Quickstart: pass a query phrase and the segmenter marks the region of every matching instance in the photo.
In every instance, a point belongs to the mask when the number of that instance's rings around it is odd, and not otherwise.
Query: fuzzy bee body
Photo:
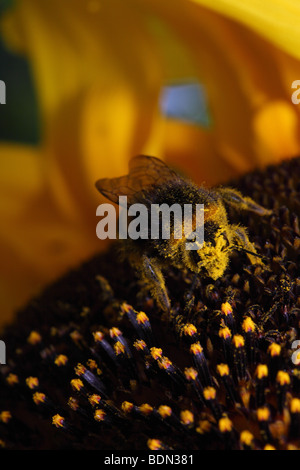
[[[192,225],[192,233],[188,233],[183,229],[182,235],[179,239],[171,235],[169,239],[159,238],[153,239],[150,235],[136,240],[127,239],[123,241],[124,251],[130,262],[139,272],[142,279],[148,286],[153,296],[164,311],[169,311],[170,303],[162,270],[166,266],[171,265],[179,269],[187,268],[198,275],[211,277],[214,281],[222,276],[228,266],[231,252],[236,249],[246,252],[251,263],[261,263],[254,246],[250,241],[245,228],[230,224],[225,206],[227,205],[238,210],[246,210],[254,212],[262,216],[269,215],[271,211],[266,210],[251,199],[243,196],[236,190],[229,188],[208,189],[200,187],[180,176],[163,162],[157,158],[145,156],[139,156],[132,159],[129,165],[129,174],[122,177],[110,179],[101,179],[96,182],[96,186],[100,193],[113,202],[118,204],[119,196],[127,196],[130,204],[140,203],[146,206],[150,217],[150,209],[153,204],[161,205],[166,204],[170,207],[174,204],[180,204],[182,209],[186,203],[192,205],[193,209],[198,204],[204,204],[204,243],[196,250],[186,250],[186,244],[197,228],[197,222],[193,212]],[[170,218],[170,226],[174,229],[174,219]],[[150,231],[150,218],[148,228]]]

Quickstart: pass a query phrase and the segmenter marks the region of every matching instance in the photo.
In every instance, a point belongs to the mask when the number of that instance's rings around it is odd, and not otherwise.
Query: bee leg
[[[170,301],[167,292],[163,275],[159,266],[154,260],[150,260],[146,255],[142,255],[142,268],[141,272],[143,280],[145,281],[150,290],[152,295],[157,301],[159,305],[165,312],[169,312],[170,308]]]
[[[272,211],[264,208],[258,204],[249,197],[243,196],[238,190],[225,187],[217,188],[216,191],[221,197],[224,203],[235,209],[239,211],[243,210],[253,212],[259,215],[264,216],[271,215]]]
[[[238,250],[240,246],[241,251],[245,251],[252,265],[253,264],[263,264],[262,260],[260,259],[262,258],[258,253],[257,255],[256,249],[249,239],[245,228],[237,225],[233,225],[231,226],[232,232],[232,241],[237,248]]]

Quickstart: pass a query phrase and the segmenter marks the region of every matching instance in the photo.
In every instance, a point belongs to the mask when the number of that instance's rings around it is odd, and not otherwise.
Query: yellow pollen
[[[71,338],[75,343],[81,340],[82,338],[82,336],[79,331],[75,330],[71,332],[70,335]]]
[[[262,407],[257,409],[257,416],[259,421],[268,421],[270,416],[270,412],[268,408],[266,407]]]
[[[132,310],[132,308],[129,304],[123,303],[121,306],[122,310],[126,313],[127,313]]]
[[[290,377],[288,373],[284,371],[278,371],[276,378],[276,380],[281,386],[285,385],[289,385],[290,383]]]
[[[82,381],[80,380],[82,379],[72,379],[70,383],[71,383],[71,387],[76,391],[80,391],[84,386]]]
[[[244,336],[238,335],[234,335],[232,340],[234,345],[236,348],[240,348],[244,346],[245,341],[243,337]]]
[[[205,388],[203,392],[204,397],[206,400],[210,400],[215,399],[216,395],[216,389],[213,387],[209,386]]]
[[[279,344],[275,343],[271,343],[268,349],[268,351],[272,357],[280,355],[281,350],[281,346]]]
[[[82,364],[78,363],[75,368],[75,371],[76,375],[80,376],[84,374],[86,371],[86,369]]]
[[[172,364],[171,360],[166,357],[162,357],[161,360],[159,360],[158,364],[161,370],[162,369],[167,370]]]
[[[162,349],[160,348],[152,347],[150,351],[153,358],[156,359],[160,358],[162,355]]]
[[[186,324],[185,326],[184,324],[183,330],[184,334],[188,336],[192,336],[196,334],[197,332],[197,328],[192,324]]]
[[[27,342],[31,344],[31,345],[35,345],[41,342],[42,338],[39,332],[35,331],[31,331],[27,339]]]
[[[197,378],[198,374],[198,372],[193,368],[186,368],[184,372],[187,379],[188,380],[195,380]]]
[[[258,379],[261,379],[268,376],[268,368],[266,364],[259,364],[256,369],[255,373]]]
[[[59,355],[55,358],[55,359],[54,363],[58,366],[63,366],[67,364],[68,360],[67,356],[66,356],[62,354],[61,354]]]
[[[221,363],[223,364],[218,364],[217,366],[217,370],[220,376],[228,376],[229,374],[229,368],[227,364],[225,364]]]
[[[121,407],[123,411],[123,412],[127,413],[131,412],[134,407],[133,403],[126,401],[124,401],[121,406]]]
[[[199,424],[197,428],[196,427],[196,432],[202,434],[204,434],[210,431],[211,427],[211,423],[207,420],[202,420],[198,422],[200,423]]]
[[[96,409],[94,415],[94,419],[97,421],[104,421],[106,415],[105,411],[101,409]]]
[[[89,396],[88,399],[91,405],[94,406],[98,405],[100,403],[101,399],[100,395],[96,394],[93,394]]]
[[[143,312],[142,311],[140,312],[136,315],[136,319],[139,324],[143,324],[148,322],[149,320],[148,316]]]
[[[97,342],[101,342],[104,338],[104,334],[100,331],[95,331],[97,332],[93,332],[94,341]]]
[[[148,415],[153,411],[153,407],[150,405],[146,403],[144,404],[143,404],[139,406],[139,410],[140,410],[142,414],[147,415]]]
[[[229,328],[227,327],[222,327],[224,328],[220,328],[219,333],[219,337],[224,338],[222,339],[227,339],[231,337],[231,332]]]
[[[26,382],[27,386],[31,389],[33,389],[37,387],[38,387],[39,383],[39,381],[37,377],[28,377],[27,379],[26,377]]]
[[[70,397],[68,401],[68,405],[72,410],[76,411],[79,407],[78,399],[77,401],[76,398],[72,397]]]
[[[232,430],[233,426],[233,424],[231,420],[227,417],[223,417],[219,420],[218,424],[219,430],[222,432],[229,432]]]
[[[61,415],[57,414],[52,417],[52,424],[58,428],[60,428],[64,426],[64,419]]]
[[[165,418],[171,416],[172,412],[172,410],[169,406],[161,405],[158,409],[158,413],[160,414],[162,418]]]
[[[109,331],[111,338],[117,337],[123,334],[121,332],[118,328],[114,327],[109,330]]]
[[[243,330],[248,333],[251,332],[255,331],[256,326],[251,317],[246,317],[243,322],[242,325]]]
[[[8,423],[12,417],[11,413],[9,412],[11,411],[3,411],[1,412],[0,413],[0,421],[4,423]]]
[[[241,432],[240,437],[240,442],[248,446],[250,446],[253,441],[254,437],[252,433],[250,431],[246,430],[245,430]]]
[[[12,373],[9,373],[9,374],[6,378],[7,383],[11,386],[16,384],[19,383],[19,380],[17,375]]]
[[[194,420],[194,416],[193,413],[188,410],[182,410],[180,414],[181,421],[184,425],[188,425],[193,424]]]
[[[200,354],[203,352],[203,349],[199,342],[195,343],[193,343],[190,347],[190,349],[191,353],[195,355]]]
[[[300,413],[300,399],[296,398],[293,398],[290,403],[290,409],[291,413]]]
[[[46,399],[46,395],[43,393],[39,392],[35,392],[33,395],[33,400],[37,405],[41,403],[44,403]]]
[[[226,316],[232,314],[233,310],[232,311],[232,306],[228,303],[230,302],[224,302],[226,303],[222,303],[221,308],[221,312]]]
[[[114,350],[117,355],[124,354],[125,350],[125,348],[123,344],[119,341],[117,341],[114,345]]]
[[[133,345],[137,350],[144,350],[146,347],[146,343],[142,340],[136,340]]]
[[[158,450],[162,448],[162,444],[160,440],[156,439],[149,439],[147,442],[147,444],[150,450]]]
[[[96,369],[97,369],[98,366],[95,360],[93,359],[88,359],[87,364],[88,366],[91,370]]]

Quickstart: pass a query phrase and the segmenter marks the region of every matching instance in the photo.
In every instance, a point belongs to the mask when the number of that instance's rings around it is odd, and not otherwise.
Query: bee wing
[[[119,196],[127,196],[129,200],[136,191],[134,187],[130,187],[130,180],[129,175],[119,177],[115,178],[108,178],[100,179],[96,181],[95,185],[99,192],[112,202],[119,204]]]
[[[116,178],[109,178],[101,179],[96,182],[96,187],[100,193],[113,202],[119,204],[119,196],[127,196],[129,204],[131,203],[134,195],[148,187],[161,184],[169,180],[180,179],[176,172],[171,169],[162,161],[157,158],[141,155],[133,158],[129,163],[129,174],[127,175]]]

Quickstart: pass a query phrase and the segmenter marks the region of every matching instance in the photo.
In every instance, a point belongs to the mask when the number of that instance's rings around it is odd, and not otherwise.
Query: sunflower
[[[6,321],[14,310],[46,284],[104,247],[95,236],[95,210],[100,201],[94,187],[95,180],[101,177],[118,176],[126,172],[128,160],[137,153],[147,153],[165,159],[198,182],[205,181],[208,186],[219,183],[255,169],[299,154],[299,108],[291,102],[292,82],[299,78],[299,4],[295,1],[252,1],[251,5],[235,0],[218,0],[211,2],[196,0],[127,0],[73,0],[45,2],[37,0],[16,0],[7,3],[7,8],[2,14],[1,31],[11,55],[26,58],[32,88],[29,96],[22,79],[16,82],[19,95],[10,96],[14,81],[9,79],[9,69],[3,70],[7,77],[7,103],[2,105],[1,180],[1,260],[0,283],[2,319]],[[35,139],[28,139],[26,132],[35,119]],[[191,105],[187,106],[187,90],[193,88]],[[179,103],[183,92],[185,109]]]

